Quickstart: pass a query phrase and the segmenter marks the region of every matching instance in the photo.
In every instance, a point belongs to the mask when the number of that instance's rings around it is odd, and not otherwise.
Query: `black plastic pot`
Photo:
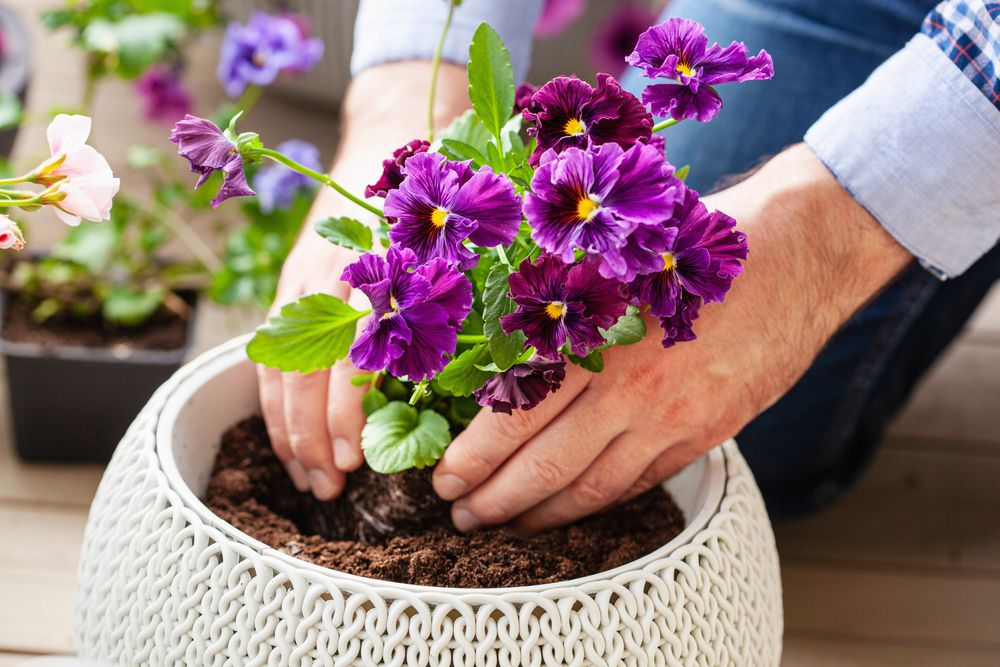
[[[192,316],[189,320],[185,345],[175,350],[124,350],[67,346],[48,348],[36,344],[10,341],[0,336],[0,351],[6,362],[9,395],[16,451],[23,460],[33,461],[106,463],[136,415],[158,387],[180,367],[192,339],[197,315],[197,303],[193,300]],[[4,322],[3,313],[9,295],[0,290],[0,322]]]
[[[30,77],[31,61],[31,47],[27,28],[16,12],[0,4],[0,30],[3,34],[4,44],[3,52],[0,56],[0,92],[17,96],[23,105],[25,101]],[[15,127],[0,131],[0,157],[6,158],[10,156],[17,134],[18,128]]]

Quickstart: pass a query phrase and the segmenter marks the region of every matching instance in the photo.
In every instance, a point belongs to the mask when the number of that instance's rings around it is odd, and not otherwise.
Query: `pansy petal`
[[[479,169],[467,182],[460,187],[452,208],[454,213],[475,222],[475,226],[468,238],[478,246],[491,247],[510,244],[519,230],[522,217],[521,210],[522,202],[509,179],[484,166]]]
[[[350,359],[354,366],[361,370],[380,371],[402,355],[412,339],[412,333],[404,319],[398,315],[390,317],[370,319],[353,344],[350,351]]]
[[[412,336],[402,355],[387,365],[387,370],[394,376],[416,381],[434,376],[443,369],[448,362],[447,356],[454,353],[457,340],[457,332],[448,320],[448,313],[441,305],[434,303],[424,303],[406,310],[401,316],[405,319]]]
[[[427,302],[435,303],[443,307],[448,315],[448,321],[452,326],[457,327],[463,322],[470,312],[473,298],[471,281],[454,267],[450,266],[444,259],[437,258],[418,268],[416,273],[426,279],[430,287],[426,297]]]
[[[642,95],[642,102],[654,115],[664,117],[669,116],[676,120],[682,120],[693,119],[703,123],[711,120],[718,114],[722,107],[722,101],[718,94],[709,87],[702,87],[698,92],[694,92],[687,86],[676,84],[657,84],[647,86]]]

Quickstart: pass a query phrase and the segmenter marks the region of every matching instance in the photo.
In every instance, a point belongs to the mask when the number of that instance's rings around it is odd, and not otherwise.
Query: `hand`
[[[356,469],[364,462],[359,439],[364,420],[360,402],[366,388],[352,386],[349,379],[360,372],[346,359],[329,370],[305,375],[258,367],[262,411],[275,452],[300,492],[311,490],[319,500],[329,500],[343,492],[345,473]],[[353,80],[345,100],[340,148],[332,176],[349,191],[361,195],[366,184],[376,181],[381,171],[381,163],[396,148],[427,133],[427,92],[431,70],[430,62],[395,62],[368,69]],[[283,267],[272,314],[284,304],[311,293],[330,293],[361,309],[369,307],[366,297],[339,280],[344,268],[358,257],[355,253],[330,244],[311,229],[316,220],[344,214],[365,221],[364,211],[342,199],[333,190],[325,189],[318,195],[303,232]],[[465,67],[442,62],[435,108],[435,126],[443,127],[468,106]]]
[[[847,318],[912,259],[836,181],[808,148],[797,146],[745,181],[705,202],[734,216],[749,236],[750,256],[724,305],[705,305],[695,327],[699,339],[662,350],[659,323],[647,320],[647,338],[639,344],[607,350],[603,373],[592,374],[572,365],[561,388],[532,410],[506,415],[482,411],[450,446],[434,471],[434,489],[447,500],[455,499],[451,518],[462,531],[513,520],[515,529],[529,533],[574,520],[650,489],[740,429],[779,398],[803,374],[826,341]]]

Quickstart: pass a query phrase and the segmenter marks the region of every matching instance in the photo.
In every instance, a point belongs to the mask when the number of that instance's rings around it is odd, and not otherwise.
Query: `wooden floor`
[[[821,517],[775,527],[782,559],[786,622],[785,661],[786,667],[899,666],[1000,667],[1000,291],[995,291],[968,330],[927,378],[858,487]],[[72,652],[74,575],[87,509],[101,474],[96,466],[29,466],[16,461],[11,451],[5,396],[0,396],[0,595],[0,667],[10,667],[33,655]],[[33,36],[42,44],[35,73],[47,83],[32,90],[30,109],[41,111],[76,98],[82,78],[65,50],[65,36],[49,37],[31,20]],[[127,86],[113,83],[98,93],[95,133],[128,187],[133,176],[121,167],[130,134],[116,130],[135,126],[136,103]],[[329,148],[334,134],[329,113],[266,101],[254,110],[255,127],[272,141],[287,138],[291,132]],[[254,315],[212,312],[202,319],[197,345],[201,349],[246,329]],[[190,80],[207,110],[218,93],[210,68],[194,68]],[[44,126],[35,126],[19,137],[18,153],[31,156],[44,146]],[[7,0],[30,18],[44,5],[57,6],[62,0]],[[149,144],[163,143],[163,127],[137,129]],[[42,224],[33,239],[52,238]],[[214,45],[204,47],[206,62],[212,62]]]

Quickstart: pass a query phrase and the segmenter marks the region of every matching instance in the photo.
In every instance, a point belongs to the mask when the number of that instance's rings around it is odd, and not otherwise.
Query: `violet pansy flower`
[[[642,102],[657,116],[670,116],[676,120],[695,119],[699,122],[708,122],[717,115],[722,106],[722,100],[713,87],[720,84],[773,78],[774,71],[771,56],[763,50],[753,57],[742,43],[734,42],[725,48],[717,44],[709,46],[702,25],[689,19],[673,18],[661,24],[648,29],[640,36],[634,51],[627,58],[627,63],[643,70],[646,77],[654,79],[669,79],[674,82],[647,86],[642,95]]]
[[[266,86],[274,82],[282,72],[302,73],[312,69],[322,57],[324,46],[321,39],[310,37],[306,21],[298,16],[254,12],[245,26],[236,22],[228,26],[221,46],[217,77],[230,97],[235,98],[242,94],[248,85]]]
[[[533,29],[533,36],[544,38],[551,38],[557,36],[565,30],[568,26],[585,12],[586,8],[585,0],[544,0],[541,11]]]
[[[593,35],[589,45],[589,53],[596,70],[618,72],[622,70],[626,58],[633,49],[640,34],[656,21],[656,14],[648,3],[629,0],[615,3]]]
[[[213,207],[218,207],[222,201],[232,197],[254,195],[254,190],[248,185],[240,152],[237,146],[228,139],[217,125],[209,120],[188,114],[183,120],[177,122],[171,133],[170,141],[178,145],[178,153],[189,161],[192,172],[200,175],[195,187],[200,187],[214,171],[221,171],[224,176],[223,186],[211,203]]]
[[[605,342],[599,328],[609,329],[627,309],[622,282],[600,276],[597,260],[586,258],[581,262],[573,265],[565,263],[557,256],[543,254],[534,263],[524,259],[516,273],[509,275],[510,297],[517,305],[516,311],[501,318],[501,326],[506,333],[521,330],[525,333],[528,345],[534,346],[540,355],[552,359],[558,358],[560,348],[568,341],[574,354],[583,357]]]
[[[549,394],[558,390],[565,377],[565,360],[551,360],[536,356],[525,363],[516,365],[492,377],[479,389],[472,393],[481,407],[490,407],[493,412],[502,412],[510,415],[514,409],[526,410],[535,407]]]
[[[295,197],[299,192],[313,189],[318,184],[313,179],[278,163],[274,163],[260,169],[256,174],[253,181],[261,210],[267,214],[277,209],[285,209],[292,205]],[[292,138],[276,146],[276,150],[295,161],[315,171],[323,172],[319,149],[312,143]]]
[[[556,77],[536,91],[531,100],[532,108],[523,111],[523,117],[532,123],[526,131],[537,138],[537,147],[530,159],[532,166],[537,165],[542,154],[550,148],[558,152],[571,147],[583,148],[593,144],[615,143],[625,148],[648,140],[651,134],[652,118],[637,98],[623,89],[613,77],[607,74],[598,74],[596,89],[580,79],[568,77]]]
[[[559,154],[551,150],[545,153],[532,181],[532,192],[526,196],[524,208],[527,219],[533,228],[532,237],[542,248],[560,257],[566,263],[573,262],[576,249],[598,256],[601,275],[629,281],[637,275],[656,270],[660,259],[640,252],[625,252],[630,237],[641,227],[647,227],[640,234],[646,247],[657,248],[657,238],[665,235],[662,223],[670,218],[682,194],[683,184],[672,175],[673,169],[655,147],[640,143],[625,150],[612,142],[586,150],[570,148]]]
[[[428,141],[421,139],[414,139],[394,151],[391,158],[383,160],[383,170],[378,181],[365,187],[365,197],[386,197],[389,191],[398,188],[403,179],[403,168],[407,160],[415,154],[427,152],[430,146]]]
[[[144,114],[147,120],[159,121],[172,124],[187,114],[191,106],[190,96],[182,84],[180,78],[180,73],[178,69],[159,65],[155,65],[148,68],[137,80],[135,86],[136,90],[142,99]]]
[[[660,317],[665,331],[688,329],[696,316],[701,302],[718,302],[724,299],[734,280],[742,271],[742,261],[746,259],[748,251],[746,234],[735,229],[735,220],[721,212],[709,212],[696,191],[688,189],[683,202],[677,209],[674,219],[664,224],[672,233],[668,242],[661,250],[659,270],[636,278],[631,284],[632,297],[640,303],[648,305],[652,315]],[[671,339],[684,340],[678,333]]]
[[[372,315],[351,348],[350,357],[356,368],[373,371],[385,369],[394,376],[415,381],[431,377],[442,370],[455,350],[458,329],[472,307],[472,288],[468,279],[440,258],[418,267],[416,256],[411,250],[390,247],[386,257],[367,252],[343,271],[342,279],[366,294],[372,305]]]
[[[463,244],[466,239],[479,246],[490,247],[510,243],[518,232],[521,220],[521,201],[510,180],[485,166],[475,171],[465,162],[451,162],[439,153],[419,153],[409,158],[403,169],[404,179],[398,188],[387,193],[383,214],[398,220],[391,227],[388,234],[394,244],[413,250],[420,264],[438,257],[465,270],[473,267],[478,261],[478,255]]]

